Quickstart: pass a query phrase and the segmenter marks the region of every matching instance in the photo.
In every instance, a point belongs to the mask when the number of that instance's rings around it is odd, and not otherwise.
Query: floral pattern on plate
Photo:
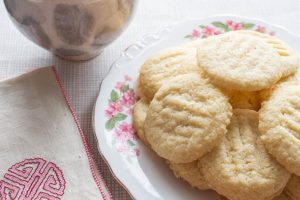
[[[232,20],[228,20],[224,22],[218,21],[213,22],[209,25],[200,25],[196,28],[192,30],[192,33],[185,36],[185,38],[192,39],[190,40],[195,40],[201,38],[205,38],[211,36],[220,34],[231,31],[240,30],[252,30],[257,31],[263,33],[268,33],[271,35],[275,35],[275,32],[267,32],[265,26],[257,25],[253,23],[243,22],[235,22]]]
[[[136,102],[138,98],[133,88],[130,87],[132,79],[130,76],[126,75],[125,74],[123,82],[117,82],[114,88],[111,92],[108,101],[108,105],[105,111],[105,115],[107,119],[105,127],[108,132],[113,135],[113,140],[112,142],[114,146],[116,146],[117,151],[131,156],[140,156],[140,151],[137,145],[137,137],[134,129],[129,117],[132,117],[133,107]]]

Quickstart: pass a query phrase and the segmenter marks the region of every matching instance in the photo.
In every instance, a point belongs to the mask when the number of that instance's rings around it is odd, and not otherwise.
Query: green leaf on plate
[[[135,145],[131,140],[127,140],[128,145],[132,146],[136,146]]]
[[[126,119],[127,116],[126,115],[122,113],[118,113],[117,115],[113,117],[116,122],[118,121],[122,121]]]
[[[128,85],[124,85],[122,89],[123,92],[125,92],[129,90],[129,85],[127,84]]]
[[[120,99],[118,98],[120,98],[118,93],[114,90],[112,90],[111,95],[110,99],[111,97],[111,101],[116,102]]]
[[[207,27],[203,25],[199,25],[199,27],[203,29],[204,28],[205,28]]]
[[[116,122],[115,117],[113,117],[107,121],[105,125],[105,127],[107,130],[111,130],[115,127],[117,120]]]
[[[193,37],[191,35],[187,35],[183,38],[186,38],[191,39]]]
[[[224,30],[224,32],[227,32],[232,31],[230,27],[227,25],[226,26]]]
[[[211,23],[216,27],[224,29],[226,29],[227,25],[221,22],[217,21]]]
[[[255,25],[256,24],[248,23],[243,23],[243,27],[246,29],[252,29]]]

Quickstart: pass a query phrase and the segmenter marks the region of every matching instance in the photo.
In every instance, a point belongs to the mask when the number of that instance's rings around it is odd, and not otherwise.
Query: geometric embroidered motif
[[[33,159],[27,159],[12,166],[4,176],[3,180],[0,181],[0,199],[3,200],[60,200],[63,195],[65,190],[66,184],[62,171],[52,162],[48,162],[41,158],[37,158]]]

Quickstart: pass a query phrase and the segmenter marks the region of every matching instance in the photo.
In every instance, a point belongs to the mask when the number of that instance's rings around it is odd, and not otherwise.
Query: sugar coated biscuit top
[[[266,151],[259,137],[258,124],[258,113],[254,111],[241,109],[235,109],[226,135],[221,144],[213,150],[213,151],[202,158],[200,163],[202,172],[209,185],[220,194],[231,200],[262,200],[271,199],[280,194],[290,177],[290,173],[279,164]]]
[[[297,53],[287,44],[281,40],[274,36],[268,35],[270,34],[261,33],[256,31],[246,30],[240,30],[236,32],[238,33],[245,34],[255,36],[263,40],[267,43],[274,49],[275,49],[280,56],[281,60],[285,67],[286,71],[284,72],[284,76],[290,75],[290,74],[295,72],[297,69],[299,65],[299,58]]]
[[[160,88],[156,94],[150,105],[147,115],[144,128],[147,140],[155,152],[162,157],[167,159],[175,163],[186,163],[196,160],[208,152],[214,147],[219,144],[226,132],[226,127],[229,123],[232,109],[227,97],[217,88],[205,80],[201,78],[199,74],[186,74],[174,78]]]
[[[209,188],[208,184],[200,170],[198,164],[198,160],[188,163],[186,163],[178,164],[170,162],[169,165],[176,177],[181,178],[186,181],[192,186],[197,188],[201,190],[208,190]]]
[[[196,48],[173,47],[175,48],[170,48],[159,52],[154,55],[146,60],[146,61],[142,66],[140,71],[139,86],[139,90],[143,97],[147,97],[150,101],[154,96],[154,95],[161,86],[163,82],[178,75],[190,73],[197,72],[201,73],[201,69],[198,66],[196,55]]]
[[[264,40],[254,36],[246,34],[240,34],[234,31],[205,39],[201,43],[204,48],[198,48],[197,55],[199,64],[207,74],[213,83],[221,87],[243,91],[257,91],[271,86],[274,84],[284,76],[288,75],[286,67],[281,61],[281,58],[278,52]],[[290,71],[290,74],[296,71]]]
[[[262,104],[260,115],[259,128],[262,135],[262,140],[264,144],[267,149],[277,160],[281,164],[291,172],[296,174],[300,177],[300,83],[296,82],[286,82],[280,84],[272,89],[266,100]]]

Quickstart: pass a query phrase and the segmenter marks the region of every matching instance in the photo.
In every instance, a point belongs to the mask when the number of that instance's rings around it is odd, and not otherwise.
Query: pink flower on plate
[[[129,90],[125,92],[124,92],[122,97],[120,101],[122,105],[127,106],[125,107],[129,107],[133,105],[134,105],[137,99],[137,97],[134,91],[133,90]]]
[[[241,23],[235,23],[231,20],[229,20],[225,23],[233,30],[241,30],[243,27]]]
[[[125,75],[124,78],[126,81],[131,81],[132,79],[129,75]]]
[[[121,91],[123,87],[125,84],[124,82],[117,82],[116,87],[115,85],[115,89],[117,89]]]
[[[266,32],[266,28],[263,26],[256,26],[258,27],[254,30],[258,32],[265,33]]]
[[[122,122],[119,127],[119,130],[123,132],[128,133],[131,135],[134,135],[134,130],[133,125],[128,123],[129,122]]]
[[[276,36],[274,35],[277,33],[273,32],[268,33],[272,36]]]
[[[132,150],[132,152],[135,156],[139,156],[141,152],[140,151],[139,149],[135,148]]]
[[[114,134],[117,139],[118,140],[124,142],[125,142],[129,140],[137,140],[137,137],[134,130],[133,126],[127,122],[122,122],[119,126],[115,131]]]
[[[110,101],[109,106],[105,111],[105,115],[108,117],[111,117],[121,112],[122,112],[123,108],[122,107],[119,103],[115,102],[111,102]]]
[[[129,108],[126,112],[126,114],[130,116],[133,115],[133,108]]]
[[[125,145],[118,145],[116,148],[118,152],[120,152],[125,153],[129,151],[129,147]]]
[[[221,34],[221,32],[212,27],[208,26],[207,26],[203,29],[203,33],[205,37],[207,37],[215,35]]]
[[[201,31],[198,29],[194,29],[192,33],[192,39],[194,40],[200,38],[201,34]]]

